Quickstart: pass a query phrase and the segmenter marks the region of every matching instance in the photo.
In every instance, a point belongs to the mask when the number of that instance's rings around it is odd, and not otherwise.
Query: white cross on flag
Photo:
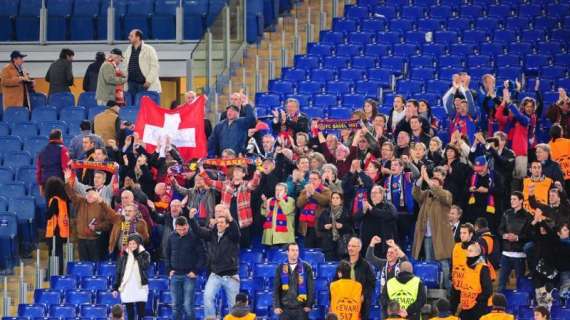
[[[140,108],[135,125],[135,130],[145,144],[148,152],[154,152],[159,141],[164,141],[166,136],[170,137],[171,144],[176,146],[183,159],[187,161],[194,158],[202,158],[207,156],[207,143],[204,128],[204,112],[205,98],[201,95],[191,103],[187,103],[173,110],[164,109],[159,106],[151,99],[145,96],[141,98]]]

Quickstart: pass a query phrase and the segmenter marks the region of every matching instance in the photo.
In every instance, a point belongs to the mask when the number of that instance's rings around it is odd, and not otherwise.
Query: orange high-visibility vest
[[[490,273],[490,277],[492,281],[495,281],[497,277],[496,271],[494,268],[493,264],[488,261],[489,258],[494,251],[494,240],[491,235],[486,234],[482,236],[482,238],[485,242],[487,246],[487,251],[489,251],[485,253],[487,257],[487,265],[489,269]]]
[[[570,139],[560,138],[555,141],[550,141],[549,144],[551,148],[551,154],[552,160],[556,161],[559,164],[564,175],[564,180],[570,180]]]
[[[480,320],[515,320],[515,319],[514,315],[507,313],[503,311],[493,311],[481,317]]]
[[[533,184],[535,185],[535,197],[537,201],[544,204],[548,204],[548,196],[550,188],[553,184],[553,180],[548,177],[544,177],[544,179],[537,181],[532,181],[531,178],[523,178],[523,198],[524,196],[523,208],[530,213],[534,215],[534,210],[530,207],[529,198],[529,192],[528,190],[530,185]]]
[[[48,207],[52,204],[53,201],[57,201],[58,205],[58,210],[57,214],[53,215],[47,222],[46,231],[46,238],[50,238],[54,236],[54,232],[57,225],[59,232],[59,236],[62,238],[69,238],[69,220],[67,202],[59,197],[55,196],[49,200]]]
[[[362,300],[362,286],[359,282],[349,279],[340,279],[330,284],[330,288],[331,300],[330,311],[336,314],[342,320],[360,320],[360,312]]]
[[[454,289],[459,290],[461,289],[461,284],[463,280],[463,276],[467,267],[467,250],[462,248],[462,242],[456,243],[453,249],[452,256],[453,269],[452,270],[452,284]]]
[[[482,292],[481,279],[481,271],[485,263],[480,263],[473,269],[467,267],[463,276],[463,280],[461,284],[460,298],[460,302],[461,310],[470,310],[475,307],[477,303],[477,299]]]

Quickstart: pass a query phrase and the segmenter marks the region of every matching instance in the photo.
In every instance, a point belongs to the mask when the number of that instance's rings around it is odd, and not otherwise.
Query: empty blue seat
[[[48,143],[48,138],[46,137],[29,137],[24,140],[24,143],[23,150],[28,152],[33,156],[37,155]]]
[[[423,87],[422,81],[412,80],[398,80],[396,88],[397,92],[406,94],[410,94],[423,91],[422,90],[422,85]]]
[[[130,121],[131,123],[135,123],[137,116],[139,112],[139,108],[135,106],[128,106],[121,108],[119,114],[120,119],[123,120]]]
[[[255,251],[250,249],[245,249],[240,252],[240,262],[245,263],[252,264],[261,263],[263,260],[263,253],[259,251]]]
[[[333,26],[332,30],[338,32],[342,32],[346,33],[356,31],[357,29],[357,20],[348,18],[340,17],[337,17],[333,18]]]
[[[482,14],[483,9],[481,6],[473,5],[464,5],[466,6],[462,6],[458,9],[461,17],[473,18],[477,18],[483,15]]]
[[[77,41],[96,40],[96,29],[95,20],[93,16],[77,16],[75,15],[70,18],[70,25],[69,29],[70,35],[70,40]]]
[[[17,237],[18,231],[18,221],[15,213],[3,212],[0,215],[0,270],[10,270],[21,261],[18,256],[18,241]]]
[[[530,301],[529,293],[524,291],[510,290],[504,290],[503,293],[506,296],[508,304],[508,308],[511,310],[518,310],[520,306],[528,306]]]
[[[325,116],[325,114],[324,109],[318,108],[304,108],[306,109],[302,110],[305,114],[306,113],[309,118],[314,118],[312,119],[319,118],[324,118]]]
[[[322,44],[316,43],[312,42],[314,43],[308,43],[307,46],[307,50],[308,54],[318,56],[327,56],[332,54],[334,46],[329,44]]]
[[[52,276],[50,280],[50,288],[56,290],[75,290],[77,287],[77,281],[76,277],[72,276]]]
[[[39,135],[46,136],[48,136],[52,130],[57,129],[61,130],[62,134],[66,136],[68,129],[67,123],[63,121],[43,121],[38,123],[39,133]]]
[[[41,93],[33,92],[35,93],[30,93],[30,98],[32,110],[36,108],[45,106],[47,103],[47,98],[45,94]]]
[[[397,16],[397,11],[395,7],[391,6],[376,6],[375,11],[375,16],[384,17],[382,18],[389,19],[393,19]]]
[[[344,36],[342,32],[338,32],[326,30],[320,32],[320,42],[323,43],[339,44],[344,42]]]
[[[65,293],[65,299],[66,303],[71,304],[77,305],[82,304],[91,304],[93,300],[92,292],[91,291],[83,290],[67,290]]]
[[[469,30],[471,26],[471,20],[464,18],[456,18],[452,19],[449,19],[447,22],[446,29],[449,31],[460,33],[464,31],[465,30]],[[446,42],[449,43],[453,43],[457,40],[453,37],[450,42]]]
[[[366,98],[364,95],[358,94],[344,94],[342,98],[342,104],[346,106],[349,106],[353,108],[359,108],[363,106]]]
[[[2,151],[5,152],[11,152],[20,151],[22,148],[22,141],[19,137],[13,136],[0,136],[0,144],[2,147]]]
[[[414,269],[414,274],[421,278],[423,282],[428,288],[435,289],[440,287],[440,280],[441,282],[440,273],[440,268],[439,263],[435,262],[423,262],[421,263],[415,264]]]
[[[260,264],[255,264],[253,271],[254,277],[256,278],[269,279],[273,279],[275,275],[275,271],[277,267],[278,266],[274,263],[258,263]],[[274,260],[269,260],[272,261]]]
[[[455,55],[446,55],[438,57],[438,65],[440,68],[444,67],[448,67],[461,68],[463,65],[463,60],[461,56]]]
[[[36,170],[35,166],[23,166],[19,167],[16,175],[17,181],[23,182],[27,185],[30,185],[36,182],[35,176],[35,172]]]
[[[317,270],[317,274],[319,278],[332,279],[336,276],[336,269],[338,265],[336,262],[326,262],[328,263],[323,263],[319,264]]]
[[[391,86],[392,82],[393,73],[389,70],[380,68],[377,68],[373,69],[369,69],[367,73],[367,77],[369,80],[376,81],[382,85],[383,87],[387,87]]]
[[[116,264],[113,262],[100,262],[97,266],[97,275],[104,276],[108,277],[115,276],[116,272]]]
[[[438,31],[434,32],[434,39],[433,39],[435,43],[445,44],[449,44],[457,42],[457,37],[458,39],[457,33],[454,31]]]
[[[316,107],[326,107],[335,106],[338,104],[336,95],[328,94],[316,94],[315,96],[314,94],[312,101],[312,105]]]
[[[498,27],[499,20],[497,18],[491,17],[480,17],[476,20],[475,24],[476,28],[488,32],[494,32]]]
[[[391,31],[396,31],[402,33],[409,31],[413,29],[413,22],[412,20],[404,19],[395,19],[397,20],[392,20],[390,21],[388,29]]]
[[[32,157],[28,152],[24,151],[18,151],[14,152],[10,152],[9,156],[5,157],[3,163],[4,166],[9,167],[16,171],[21,167],[31,165],[32,161]]]
[[[387,57],[383,57],[381,60],[380,66],[385,69],[389,70],[397,74],[401,74],[404,66],[405,61],[405,57],[394,56],[391,56]]]
[[[18,123],[14,123],[13,122],[11,131],[13,136],[17,136],[22,138],[33,137],[37,136],[38,134],[38,129],[36,124],[32,122],[20,122]]]
[[[14,181],[14,171],[12,168],[8,167],[0,167],[0,184],[10,183]],[[2,210],[0,210],[1,211],[5,211],[6,209]]]
[[[49,289],[36,289],[34,292],[34,299],[35,303],[37,303],[47,305],[52,305],[56,304],[56,305],[61,303],[63,297],[61,291]]]
[[[273,108],[274,107],[279,107],[281,104],[279,96],[280,95],[268,93],[256,93],[255,99],[256,105],[261,106]]]
[[[503,54],[505,55],[500,55],[496,56],[495,60],[496,64],[497,65],[501,67],[506,66],[520,66],[520,61],[521,61],[519,56],[512,54]]]
[[[448,90],[451,84],[449,80],[428,80],[426,84],[426,92],[430,93],[434,93],[442,95]]]
[[[42,304],[19,304],[18,307],[18,316],[34,318],[37,317],[44,317],[46,314],[46,307]]]
[[[406,6],[401,8],[401,15],[404,17],[411,19],[416,20],[425,16],[425,13],[424,8],[416,5],[417,6]]]
[[[312,81],[308,80],[310,81],[302,81],[297,84],[297,92],[301,94],[306,94],[310,95],[318,93],[320,93],[322,89],[322,83],[317,81]]]
[[[335,48],[335,55],[340,56],[352,56],[359,55],[361,54],[363,50],[363,46],[359,44],[345,43],[347,44],[342,43],[344,44],[337,44]],[[368,47],[369,45],[365,46]]]
[[[350,61],[350,57],[346,56],[340,56],[336,55],[338,56],[330,56],[324,57],[323,62],[323,67],[326,68],[338,69],[347,67]]]
[[[430,43],[428,44],[424,44],[422,47],[422,54],[427,55],[435,56],[439,56],[445,54],[447,50],[447,49],[446,45],[442,44],[434,43]]]
[[[497,72],[497,76],[504,79],[508,79],[513,80],[521,75],[521,71],[522,71],[520,67],[500,67]]]
[[[365,71],[361,69],[344,68],[339,70],[339,80],[357,81],[363,79],[365,75]]]
[[[81,288],[85,290],[95,291],[100,290],[107,290],[108,288],[108,278],[103,276],[86,276],[81,278]]]
[[[74,106],[75,104],[75,100],[73,94],[69,92],[59,92],[57,93],[53,93],[48,96],[48,104],[55,107],[59,110],[65,107]]]
[[[329,108],[328,111],[328,118],[335,119],[350,119],[352,115],[352,109],[356,109],[359,107],[355,106],[345,106],[342,108]]]
[[[157,276],[153,277],[149,277],[148,282],[149,280],[149,289],[155,291],[159,291],[168,290],[169,288],[169,283],[168,278],[160,276]]]
[[[510,30],[495,30],[493,34],[493,41],[497,43],[503,43],[507,44],[512,42],[516,40],[516,33]]]
[[[410,78],[413,80],[420,80],[425,81],[434,79],[435,75],[435,70],[434,68],[426,67],[417,67],[411,69],[411,73]]]
[[[474,53],[475,46],[474,44],[464,43],[458,43],[450,45],[449,49],[449,53],[452,55],[457,55],[461,56],[470,55]]]
[[[76,306],[72,304],[62,304],[58,305],[51,305],[49,308],[49,314],[51,317],[66,318],[75,318],[77,314]]]
[[[496,43],[498,44],[494,43],[490,42],[492,43],[484,43],[480,44],[478,52],[480,53],[478,54],[493,56],[504,54],[505,48],[503,44]]]
[[[269,315],[269,310],[271,307],[273,303],[272,299],[272,291],[266,290],[264,291],[260,291],[256,292],[255,297],[255,314],[259,317],[263,317]]]
[[[369,16],[369,12],[367,7],[363,7],[354,5],[346,5],[345,8],[345,16],[349,18],[353,18],[360,19],[366,18]]]
[[[430,16],[433,18],[443,19],[447,19],[451,17],[452,15],[452,9],[450,6],[444,5],[437,5],[439,6],[435,6],[430,9]]]
[[[400,32],[392,31],[385,31],[381,32],[377,32],[376,37],[376,43],[392,45],[396,43],[400,43],[401,34]]]
[[[372,56],[378,58],[387,55],[391,49],[389,45],[375,43],[377,44],[369,44],[365,46],[365,55],[370,56]]]
[[[303,252],[303,260],[314,266],[325,262],[325,258],[324,254],[320,250],[312,249],[308,249]]]
[[[160,95],[158,92],[152,91],[141,91],[143,92],[138,92],[134,98],[134,104],[137,106],[141,105],[140,104],[141,98],[145,96],[151,98],[156,104],[160,105]]]
[[[407,57],[412,55],[416,55],[418,52],[418,46],[414,44],[406,43],[402,43],[404,44],[394,44],[393,49],[393,54],[397,56]]]
[[[59,113],[59,119],[70,123],[73,122],[79,122],[85,119],[86,117],[86,110],[84,107],[80,106],[73,106],[71,107],[66,107],[60,110]]]
[[[443,67],[439,69],[438,74],[438,78],[441,79],[449,79],[451,80],[453,75],[464,70],[460,67]]]
[[[565,45],[557,41],[542,41],[536,43],[537,53],[540,54],[544,54],[552,56],[558,53],[566,47]]]
[[[547,67],[542,67],[540,70],[541,78],[548,79],[556,79],[564,77],[567,69],[561,66],[545,66]]]
[[[290,81],[274,80],[270,80],[269,83],[268,88],[269,86],[269,91],[275,93],[283,95],[290,94],[292,94],[294,90],[293,89],[293,83],[289,82]]]
[[[39,24],[40,26],[39,12],[37,16],[24,16],[20,15],[15,18],[15,23],[16,41],[39,41]],[[21,3],[27,2],[26,0]]]
[[[97,293],[96,302],[97,304],[110,305],[121,304],[121,301],[119,296],[115,297],[112,291],[98,291]]]
[[[486,12],[489,17],[493,17],[497,18],[502,19],[509,17],[511,14],[512,9],[507,5],[501,4],[490,4],[487,8]]]
[[[333,69],[313,69],[310,76],[311,80],[315,81],[324,82],[334,80],[335,78],[336,71]]]
[[[295,67],[297,68],[304,69],[308,69],[317,68],[319,65],[319,56],[315,55],[296,55],[294,59],[295,61]]]
[[[405,34],[404,38],[406,43],[411,44],[420,45],[426,42],[426,32],[422,31],[406,31]]]
[[[106,318],[108,315],[108,307],[105,305],[81,305],[80,308],[80,314],[82,317],[97,318]]]
[[[10,127],[7,123],[3,122],[0,122],[0,136],[9,136],[10,134]]]
[[[427,18],[425,19],[420,19],[416,21],[416,23],[418,31],[425,32],[429,31],[433,32],[436,31],[441,30],[444,22],[444,20],[433,18]]]
[[[378,98],[379,94],[379,90],[382,85],[379,81],[369,80],[365,81],[357,81],[356,84],[356,93],[362,94],[368,97]]]
[[[408,58],[410,68],[416,68],[421,67],[425,68],[425,67],[429,68],[434,67],[434,58],[433,56],[424,54],[425,55],[420,55],[412,56]]]
[[[376,58],[371,56],[356,56],[351,58],[351,67],[354,68],[360,68],[367,69],[374,68],[376,65]]]
[[[29,0],[27,1],[20,1],[19,14],[21,16],[39,16],[42,2],[41,0]]]
[[[305,80],[307,76],[307,73],[305,69],[288,68],[286,67],[287,68],[282,68],[282,79],[285,80],[295,82]]]
[[[519,6],[518,11],[518,15],[521,17],[531,17],[540,16],[541,14],[542,9],[541,9],[540,5],[534,4],[523,4]]]
[[[541,29],[535,29],[531,30],[527,29],[528,30],[522,30],[521,35],[521,41],[526,42],[532,43],[536,41],[544,41],[545,39],[546,34],[545,30]]]
[[[530,25],[531,21],[531,19],[523,17],[508,17],[505,21],[505,28],[507,29],[516,30],[520,30],[526,28]],[[491,12],[488,13],[491,14]]]
[[[3,121],[7,123],[27,122],[30,118],[29,111],[27,108],[19,107],[11,107],[3,111]]]
[[[522,56],[529,54],[532,52],[532,44],[525,42],[516,42],[510,44],[507,49],[508,53],[515,54]]]
[[[481,30],[467,30],[463,32],[462,37],[462,42],[467,43],[478,43],[486,41],[487,36],[485,32]]]
[[[386,20],[381,18],[371,18],[369,19],[365,19],[360,22],[360,27],[361,31],[367,32],[371,32],[375,33],[380,31],[384,31],[386,27]]]
[[[527,55],[525,58],[525,66],[526,70],[535,70],[539,69],[544,66],[547,66],[549,63],[549,58],[547,55],[535,54],[530,54],[532,55]]]
[[[31,120],[36,122],[45,121],[56,121],[57,119],[57,109],[54,107],[48,106],[44,106],[46,107],[41,107],[33,109],[32,112],[31,116]]]
[[[87,109],[88,118],[89,120],[93,120],[96,115],[106,110],[106,107],[104,106],[94,106]]]
[[[340,95],[350,92],[350,87],[352,86],[352,82],[350,81],[330,81],[326,83],[326,92],[329,93],[333,94]]]

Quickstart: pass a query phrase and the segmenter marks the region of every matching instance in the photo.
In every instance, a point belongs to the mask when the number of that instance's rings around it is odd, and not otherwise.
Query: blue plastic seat
[[[82,317],[97,318],[106,318],[108,315],[108,307],[105,305],[81,305],[80,308],[80,314]]]
[[[521,61],[519,56],[512,54],[506,54],[502,55],[498,55],[495,59],[496,65],[503,67],[504,66],[520,66]]]
[[[430,55],[424,54],[425,55],[420,55],[412,56],[408,58],[410,68],[419,68],[417,67],[429,68],[434,67],[434,57]]]
[[[438,79],[449,79],[451,80],[453,75],[464,70],[462,67],[443,67],[439,69],[438,74]]]
[[[459,9],[459,13],[461,17],[465,17],[473,19],[482,16],[482,13],[483,9],[481,6],[473,5],[464,5],[466,6],[461,6]]]
[[[24,16],[20,15],[15,18],[15,27],[14,29],[16,33],[16,41],[39,41],[39,24],[40,26],[39,12],[37,16]],[[22,3],[27,2],[26,0]]]
[[[59,112],[59,116],[60,120],[68,122],[79,122],[85,119],[86,117],[86,110],[84,107],[78,106],[74,106],[72,107],[66,107],[60,110]]]
[[[0,136],[9,136],[10,134],[10,127],[7,123],[3,122],[0,122]]]
[[[3,164],[5,167],[9,167],[16,171],[21,167],[31,165],[32,161],[32,157],[28,152],[24,151],[20,151],[16,152],[10,152],[9,156],[5,157]]]
[[[138,92],[134,98],[134,103],[137,107],[138,106],[140,105],[140,101],[142,97],[146,96],[152,99],[156,104],[160,105],[160,96],[158,92],[152,91],[141,91],[143,92]]]
[[[393,54],[397,56],[407,57],[412,55],[416,55],[418,52],[418,46],[414,44],[408,43],[404,43],[400,44],[394,44],[393,49]]]
[[[386,19],[393,19],[397,16],[397,11],[395,7],[391,6],[376,6],[374,13],[375,13],[375,16],[383,17]]]
[[[420,45],[424,44],[426,41],[426,32],[424,31],[407,31],[404,36],[405,42],[409,44]]]
[[[287,68],[282,68],[282,79],[285,80],[294,82],[301,81],[306,79],[307,73],[305,69],[288,68],[286,67]]]
[[[447,49],[446,45],[442,44],[434,43],[430,43],[428,44],[424,44],[422,47],[422,55],[440,56],[445,54]]]
[[[337,44],[344,43],[344,36],[342,32],[338,32],[326,30],[320,32],[320,43],[324,43]]]
[[[30,93],[30,97],[31,105],[32,109],[45,106],[47,103],[47,98],[45,94],[36,92],[32,92],[34,93]]]
[[[483,30],[487,32],[494,32],[498,27],[499,20],[497,18],[491,17],[480,17],[476,20],[475,24],[476,28],[480,30]]]
[[[361,69],[344,68],[339,70],[339,80],[357,81],[363,79],[365,75],[365,71]]]
[[[45,121],[57,121],[57,110],[55,107],[49,106],[46,106],[42,107],[36,108],[32,110],[31,119],[31,120],[36,122]]]
[[[473,67],[486,67],[491,66],[491,57],[490,57],[486,55],[469,55],[466,60],[467,64],[470,68]]]
[[[359,94],[344,94],[342,98],[342,104],[345,106],[349,106],[352,108],[359,108],[363,106],[366,99],[365,95]]]
[[[441,278],[440,277],[440,268],[439,263],[435,262],[422,262],[424,263],[419,263],[414,266],[414,274],[422,279],[423,282],[428,288],[435,289],[440,287]]]
[[[545,40],[546,32],[542,29],[535,29],[531,30],[527,29],[521,32],[521,41],[526,42],[532,43],[538,41],[543,41]]]
[[[357,20],[349,18],[341,17],[337,17],[333,18],[333,26],[332,30],[336,32],[341,32],[345,33],[352,32],[357,30]]]
[[[484,43],[480,44],[478,52],[480,53],[478,54],[493,56],[500,55],[504,53],[505,49],[504,45],[500,44],[496,44],[491,42],[492,43]]]
[[[280,100],[279,95],[270,93],[256,93],[255,99],[256,105],[273,108],[274,107],[279,107],[281,104]]]
[[[558,18],[554,15],[549,14],[548,16],[540,16],[534,17],[533,22],[533,27],[537,29],[547,29],[547,30],[556,28],[557,27],[559,22],[559,18]],[[520,27],[520,29],[524,29],[524,28],[528,27],[528,24]],[[565,27],[568,28],[568,24],[565,24]]]
[[[514,42],[516,43],[511,43],[508,47],[507,52],[511,54],[515,54],[517,55],[524,56],[532,53],[532,45],[531,43],[523,42]]]
[[[438,5],[431,8],[430,7],[430,12],[429,14],[431,18],[443,19],[447,19],[451,17],[453,12],[451,7],[446,5]]]
[[[35,157],[48,143],[48,138],[46,137],[29,137],[25,139],[24,140],[23,150],[29,152],[30,154],[31,155]]]
[[[316,94],[315,96],[314,94],[312,101],[312,105],[315,107],[325,107],[336,106],[338,103],[336,95],[328,94]]]
[[[27,108],[21,107],[11,107],[3,111],[3,121],[7,123],[27,122],[30,118],[29,110]]]
[[[549,58],[547,55],[535,54],[530,54],[532,55],[527,55],[525,58],[525,66],[526,70],[537,70],[544,66],[547,66],[549,63]]]
[[[121,302],[120,297],[116,296],[118,297],[113,296],[113,292],[111,291],[98,291],[97,293],[96,302],[97,304],[110,305],[121,304]]]
[[[376,43],[383,44],[392,45],[396,43],[400,43],[401,34],[400,32],[392,31],[384,31],[382,32],[377,32],[376,35]]]
[[[324,57],[323,62],[323,68],[325,68],[338,69],[347,67],[350,61],[350,57],[346,56],[340,56],[336,55],[338,56],[332,56]]]
[[[275,271],[277,267],[278,266],[274,263],[259,263],[254,265],[253,273],[255,278],[269,279],[273,279],[275,275]],[[269,261],[273,261],[275,260],[271,260]]]
[[[316,118],[324,118],[325,116],[324,109],[318,108],[306,108],[303,110],[301,110],[305,113],[311,118],[315,119]]]
[[[263,289],[263,285],[256,281],[252,278],[241,278],[240,281],[240,291],[246,291],[248,294],[248,296],[253,297],[256,291],[262,290]],[[197,303],[196,298],[195,300],[195,305],[202,305]]]
[[[393,73],[389,70],[380,68],[376,68],[374,69],[369,69],[367,74],[367,78],[371,81],[376,81],[384,87],[390,87],[392,83],[392,81]]]
[[[76,278],[72,276],[52,276],[50,280],[50,288],[54,290],[63,290],[61,291],[70,290],[75,290],[77,287],[77,278]]]
[[[324,44],[316,43],[312,42],[314,43],[308,43],[307,46],[307,53],[311,55],[318,56],[325,56],[332,55],[333,49],[334,46],[330,44]]]
[[[314,94],[319,93],[322,91],[322,84],[321,82],[308,80],[309,81],[302,81],[297,84],[297,92],[301,94],[306,94],[310,95]]]
[[[377,44],[370,44],[366,45],[365,50],[365,55],[370,56],[372,56],[378,58],[387,55],[391,49],[389,45],[375,43]]]
[[[458,37],[456,32],[454,31],[437,31],[435,32],[434,33],[434,39],[433,39],[435,43],[446,44],[451,44],[457,42]]]
[[[325,258],[324,254],[320,250],[312,249],[308,249],[303,252],[303,260],[314,266],[325,262]]]
[[[348,81],[328,81],[326,85],[326,92],[331,94],[340,95],[350,92],[350,88],[352,84],[352,82]]]
[[[269,311],[273,303],[272,299],[272,291],[266,290],[264,291],[260,291],[256,292],[255,297],[255,308],[254,306],[255,314],[259,317],[269,316]]]
[[[531,19],[523,17],[517,17],[509,17],[505,20],[504,24],[506,29],[515,30],[521,30],[528,27],[531,23]],[[491,12],[488,13],[491,14]]]
[[[2,151],[5,152],[11,152],[20,151],[22,148],[22,141],[19,137],[13,136],[0,136],[0,144],[2,147]]]
[[[531,18],[536,16],[540,16],[541,14],[542,9],[541,9],[540,5],[534,4],[521,4],[518,9],[518,15],[521,17],[527,17]]]
[[[546,79],[556,79],[564,77],[566,73],[567,69],[561,66],[545,66],[540,69],[540,72],[541,78]]]
[[[294,63],[296,68],[304,69],[308,69],[317,68],[319,65],[319,56],[313,55],[296,55],[294,59],[296,63]]]
[[[61,131],[65,136],[67,134],[68,128],[67,123],[63,121],[43,121],[38,123],[39,133],[39,135],[46,136],[48,136],[52,130],[57,129],[61,130]]]
[[[401,8],[401,16],[411,19],[416,20],[424,17],[425,16],[425,12],[424,8],[416,5],[414,6],[406,6]]]
[[[91,291],[83,290],[67,290],[65,293],[65,299],[66,303],[75,305],[84,304],[91,304],[93,300],[93,295]]]
[[[70,19],[70,25],[69,30],[70,36],[70,40],[75,41],[96,40],[96,19],[92,16],[79,16],[73,15]]]
[[[14,171],[12,168],[8,167],[0,167],[0,184],[11,183],[14,181]],[[0,210],[1,211],[5,211],[6,209],[2,210]]]
[[[20,1],[19,14],[21,16],[39,16],[42,1],[40,0],[29,0],[27,1]]]
[[[351,67],[354,68],[360,68],[367,69],[374,68],[376,65],[376,58],[371,56],[356,56],[351,58]]]
[[[49,289],[36,289],[34,292],[34,302],[37,303],[47,305],[57,305],[61,303],[63,297],[61,291]]]
[[[137,116],[139,112],[139,108],[135,106],[127,106],[120,109],[119,116],[121,120],[126,120],[132,122],[130,123],[135,123]]]
[[[545,41],[541,42],[537,42],[536,44],[537,52],[539,54],[543,54],[551,56],[553,56],[557,54],[562,50],[564,51],[566,46],[560,42],[556,41]]]
[[[55,107],[59,110],[65,107],[74,106],[75,104],[75,99],[72,93],[68,92],[57,92],[59,93],[54,93],[49,95],[48,98],[48,104]]]
[[[425,32],[429,31],[434,32],[442,29],[443,24],[444,20],[433,18],[427,18],[423,19],[420,19],[416,21],[417,29],[418,31]]]
[[[570,64],[570,53],[559,53],[555,55],[554,58],[555,65],[558,65],[565,66]]]
[[[14,123],[13,122],[11,131],[13,136],[17,136],[23,138],[34,137],[38,135],[38,129],[36,124],[32,122],[20,122],[18,123]]]
[[[168,278],[160,276],[157,276],[153,277],[149,277],[149,289],[155,291],[159,291],[168,290],[169,288],[169,283]]]
[[[529,294],[529,293],[524,291],[510,290],[504,290],[503,293],[506,297],[508,302],[508,308],[511,310],[517,310],[522,306],[529,306],[530,299]]]
[[[486,12],[489,17],[500,18],[498,19],[510,18],[511,12],[512,10],[510,6],[502,4],[490,4],[487,8]]]
[[[426,84],[426,92],[431,93],[442,95],[449,89],[450,85],[451,85],[450,80],[428,80]]]
[[[268,88],[269,86],[269,91],[275,93],[283,95],[290,94],[292,94],[294,90],[293,89],[293,83],[289,82],[290,81],[274,80],[270,80],[269,83]]]
[[[345,16],[349,18],[352,18],[361,19],[369,17],[369,11],[367,7],[363,7],[354,5],[346,5],[345,8]]]
[[[347,44],[342,43],[344,44],[337,44],[335,48],[335,55],[340,56],[354,56],[359,55],[361,54],[363,50],[363,46],[359,44],[345,43]],[[369,45],[365,46],[368,47]]]
[[[464,31],[465,30],[469,30],[471,26],[471,20],[464,18],[452,18],[454,19],[449,19],[447,22],[446,29],[449,31],[460,33]],[[453,43],[457,41],[454,37],[451,41],[445,42],[448,43]]]
[[[382,83],[372,80],[369,80],[365,81],[357,81],[356,84],[356,93],[362,94],[368,97],[378,98],[379,94],[379,90],[382,86]]]
[[[495,30],[493,34],[493,41],[497,43],[503,43],[508,44],[516,40],[516,33],[510,30]]]
[[[16,176],[17,181],[23,182],[27,185],[30,185],[36,182],[35,175],[36,170],[35,166],[22,166],[18,168],[18,170]]]
[[[67,272],[69,275],[73,275],[78,277],[82,277],[91,276],[95,274],[95,263],[91,262],[86,262],[78,261],[76,262],[68,262],[67,267]]]
[[[76,306],[71,304],[62,304],[58,305],[51,305],[49,308],[49,313],[51,317],[65,318],[66,319],[71,318],[75,318],[77,314]]]
[[[377,32],[384,31],[386,27],[386,20],[381,18],[368,18],[370,19],[365,19],[360,21],[360,27],[361,31],[367,32],[371,32],[375,33]]]
[[[551,40],[556,41],[564,42],[568,42],[568,39],[570,39],[570,30],[568,29],[556,29],[551,31]]]
[[[449,49],[449,53],[452,55],[456,55],[463,56],[470,55],[474,53],[475,45],[467,43],[458,43],[450,45]]]
[[[404,66],[405,60],[405,58],[403,57],[394,56],[391,56],[387,57],[383,57],[381,60],[380,66],[385,69],[387,69],[397,74],[403,73],[402,72]]]
[[[409,31],[413,29],[413,22],[412,20],[404,19],[398,19],[394,20],[391,20],[389,24],[388,30],[392,31],[396,31],[400,33],[405,33],[403,32]]]
[[[116,264],[113,262],[100,262],[97,266],[97,275],[102,276],[110,277],[115,276],[116,272]]]
[[[523,70],[519,67],[502,67],[498,69],[497,76],[498,77],[505,79],[513,80],[521,75],[522,71]]]
[[[46,316],[46,309],[45,305],[35,303],[37,304],[19,304],[18,307],[18,316],[25,317],[33,318],[38,317],[42,317]]]
[[[315,81],[324,82],[334,80],[335,78],[336,71],[333,69],[313,69],[310,76],[311,80]]]
[[[396,90],[397,92],[406,94],[410,94],[423,91],[422,90],[423,85],[422,81],[412,80],[399,80],[397,83]]]
[[[108,288],[108,278],[107,278],[103,276],[86,276],[81,278],[81,288],[85,290],[95,291],[100,290],[107,290]]]
[[[326,262],[328,263],[323,263],[319,264],[317,270],[317,274],[319,278],[330,279],[328,280],[333,279],[336,275],[336,269],[338,265],[336,262]]]
[[[463,32],[462,37],[462,42],[467,43],[473,43],[477,44],[486,41],[487,33],[486,35],[485,31],[479,30],[467,30]]]
[[[442,56],[438,56],[438,67],[442,68],[443,67],[450,67],[459,68],[463,67],[463,60],[461,56],[455,55],[446,55]]]
[[[418,80],[425,81],[434,79],[435,75],[435,70],[434,68],[426,67],[417,67],[411,69],[411,74],[410,79],[414,80]]]

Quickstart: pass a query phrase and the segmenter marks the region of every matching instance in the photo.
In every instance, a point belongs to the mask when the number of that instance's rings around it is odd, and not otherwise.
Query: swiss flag
[[[187,161],[193,158],[203,158],[207,156],[207,142],[204,127],[204,110],[205,100],[204,96],[200,96],[191,103],[187,103],[174,110],[170,110],[164,109],[157,105],[151,98],[145,96],[141,99],[140,108],[135,125],[135,131],[146,145],[147,152],[154,152],[158,141],[162,141],[167,136],[169,136],[173,145],[176,146],[183,159]]]

